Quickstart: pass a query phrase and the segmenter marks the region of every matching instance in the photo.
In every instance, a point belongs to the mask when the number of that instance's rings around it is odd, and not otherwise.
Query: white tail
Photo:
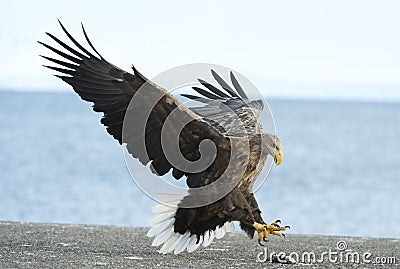
[[[217,227],[215,231],[211,230],[207,231],[204,235],[200,236],[199,242],[197,242],[197,235],[191,235],[189,231],[182,235],[174,232],[174,224],[176,211],[179,203],[184,196],[182,195],[161,195],[157,197],[158,199],[165,204],[158,204],[152,207],[152,211],[155,215],[149,220],[149,224],[153,226],[151,228],[146,235],[149,237],[155,237],[152,243],[152,246],[162,246],[158,253],[166,254],[173,252],[174,254],[178,254],[186,250],[190,253],[198,249],[200,246],[207,247],[213,242],[214,238],[220,239],[224,237],[227,232],[234,232],[234,224],[231,222],[227,222],[221,227]]]

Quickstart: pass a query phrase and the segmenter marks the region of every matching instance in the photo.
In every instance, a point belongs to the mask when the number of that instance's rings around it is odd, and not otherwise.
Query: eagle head
[[[271,155],[274,159],[274,161],[276,165],[280,165],[283,159],[282,145],[280,139],[277,135],[273,134],[266,133],[264,134],[263,135],[263,140],[265,144],[267,153]]]

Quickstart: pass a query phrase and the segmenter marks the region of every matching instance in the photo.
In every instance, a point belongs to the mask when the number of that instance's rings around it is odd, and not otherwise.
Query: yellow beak
[[[274,161],[277,166],[281,164],[283,159],[283,153],[280,149],[279,151],[276,151],[274,157]]]

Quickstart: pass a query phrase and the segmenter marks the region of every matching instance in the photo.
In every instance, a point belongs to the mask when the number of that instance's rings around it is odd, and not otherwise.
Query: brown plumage
[[[262,100],[250,101],[232,72],[231,81],[233,88],[215,72],[211,70],[213,77],[222,89],[200,79],[201,87],[192,87],[200,96],[182,94],[188,98],[197,101],[203,105],[190,109],[185,107],[167,91],[147,79],[132,66],[133,73],[126,72],[108,62],[96,51],[82,26],[85,37],[93,52],[88,51],[71,36],[60,22],[61,27],[77,49],[73,48],[51,34],[46,34],[67,51],[67,53],[39,41],[39,43],[62,57],[62,60],[41,56],[59,66],[44,66],[60,73],[57,77],[68,83],[83,100],[93,103],[93,111],[103,112],[102,124],[106,126],[107,132],[121,144],[125,144],[129,153],[145,165],[151,162],[151,170],[161,176],[170,172],[177,180],[185,176],[189,191],[189,195],[178,200],[178,208],[171,210],[157,209],[159,214],[153,221],[154,226],[148,233],[156,237],[154,245],[163,245],[161,253],[173,252],[178,253],[184,250],[192,251],[202,244],[206,246],[214,235],[218,238],[223,233],[232,228],[231,221],[239,221],[242,229],[252,238],[256,230],[254,223],[264,224],[261,213],[252,191],[254,182],[263,167],[268,155],[272,155],[277,165],[282,161],[281,142],[276,135],[263,133],[258,118],[263,108]],[[173,111],[177,114],[171,119],[173,126],[177,126],[182,122],[189,122],[180,133],[169,132],[168,137],[179,137],[179,147],[183,156],[188,160],[194,162],[201,157],[214,158],[210,166],[199,172],[183,171],[171,164],[165,153],[161,144],[161,131],[168,117]],[[196,207],[185,206],[204,195],[208,199],[219,193],[228,185],[228,193],[209,204]],[[200,156],[199,145],[205,139],[211,140],[216,148],[216,156]],[[206,192],[196,192],[205,186],[209,187]],[[140,98],[140,102],[131,102],[134,96]],[[134,126],[145,126],[143,133]],[[145,88],[144,94],[137,94],[141,88]],[[143,111],[150,111],[146,116]]]

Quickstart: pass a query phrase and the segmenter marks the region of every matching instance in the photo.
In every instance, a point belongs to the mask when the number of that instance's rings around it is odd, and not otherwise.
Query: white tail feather
[[[229,232],[233,232],[235,231],[235,227],[233,223],[234,222],[229,222],[225,223],[226,232],[228,233]]]
[[[148,223],[151,225],[155,225],[159,223],[163,222],[174,217],[176,212],[174,211],[170,211],[172,212],[163,213],[158,215],[154,215],[153,217],[149,219]]]
[[[172,225],[171,228],[167,229],[163,232],[157,235],[153,241],[152,244],[152,246],[158,246],[166,242],[172,234],[174,231]]]
[[[201,246],[206,247],[210,245],[215,238],[219,239],[223,238],[226,232],[234,232],[234,226],[232,222],[225,223],[222,227],[218,227],[214,230],[207,231],[199,238],[199,242],[197,244],[197,236],[193,234],[192,236],[188,230],[184,235],[174,232],[175,214],[176,214],[177,206],[183,197],[182,195],[171,195],[167,194],[158,196],[159,201],[167,204],[159,204],[152,207],[152,211],[155,215],[148,222],[153,226],[147,233],[147,237],[154,237],[152,244],[152,246],[162,246],[158,253],[166,254],[173,252],[174,254],[178,254],[186,250],[190,253],[196,250]]]
[[[176,205],[183,199],[184,195],[178,194],[171,194],[159,193],[154,195],[156,197],[153,197],[159,201],[159,202],[170,205]]]
[[[225,231],[225,226],[221,226],[223,227],[217,227],[215,231],[215,235],[216,239],[220,239],[223,238],[226,232]]]
[[[183,240],[184,236],[180,234],[177,234],[178,238],[167,250],[167,253],[174,251],[181,242]]]
[[[162,232],[168,228],[168,227],[172,226],[174,222],[174,218],[172,218],[170,219],[165,221],[161,223],[159,223],[155,225],[147,232],[147,236],[150,237],[152,237]]]
[[[214,239],[215,233],[214,231],[210,230],[211,231],[206,231],[204,235],[203,246],[203,247],[207,247],[211,244]]]
[[[195,243],[190,249],[188,246],[187,251],[190,253],[196,250],[197,250],[197,249],[203,242],[203,236],[200,236],[200,239],[198,243],[197,244]],[[195,235],[195,242],[197,241],[197,237]]]
[[[167,240],[159,251],[160,253],[165,254],[169,252],[169,250],[180,237],[180,235],[176,233],[173,233],[169,239]]]
[[[174,254],[178,254],[185,250],[189,242],[190,233],[188,232],[186,232],[181,238],[180,242],[175,247]]]
[[[178,207],[167,206],[163,204],[158,204],[154,206],[151,209],[154,214],[161,214],[171,212],[175,212],[177,208]]]
[[[210,233],[214,232],[212,231],[206,231],[203,236],[203,246],[205,246],[209,245]]]
[[[196,243],[197,239],[197,236],[195,235],[191,235],[189,239],[189,244],[188,242],[187,250],[191,249]]]

